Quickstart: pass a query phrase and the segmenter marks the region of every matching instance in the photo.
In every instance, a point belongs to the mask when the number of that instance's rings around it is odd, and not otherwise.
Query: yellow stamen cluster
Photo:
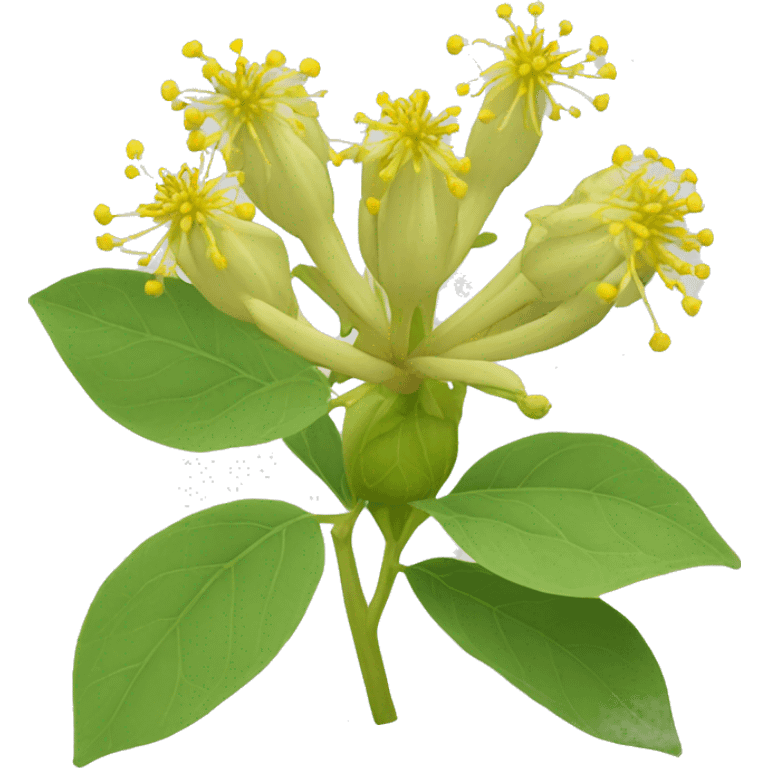
[[[602,62],[595,76],[583,73],[585,63],[591,63],[604,56],[608,50],[608,43],[601,35],[591,37],[590,50],[583,62],[569,66],[563,66],[562,61],[580,49],[560,53],[558,42],[552,41],[544,47],[543,38],[544,30],[537,27],[537,17],[543,13],[544,5],[540,1],[528,5],[528,11],[534,18],[534,27],[529,34],[509,20],[513,9],[507,4],[499,5],[496,10],[497,16],[508,23],[514,34],[507,36],[505,45],[501,46],[481,38],[474,40],[473,44],[479,42],[501,51],[505,58],[480,73],[486,81],[480,90],[471,96],[479,96],[490,84],[489,97],[507,88],[516,87],[516,94],[497,130],[505,128],[518,101],[525,98],[532,124],[537,134],[541,136],[541,129],[536,110],[537,94],[543,91],[553,107],[549,119],[558,120],[563,106],[555,101],[549,89],[553,85],[559,85],[575,91],[592,103],[598,111],[604,111],[608,106],[609,94],[601,94],[593,98],[576,88],[555,80],[555,75],[564,75],[571,79],[576,76],[597,79],[616,79],[616,69],[613,64]],[[457,34],[448,39],[447,48],[452,55],[457,55],[468,41]],[[569,35],[573,28],[571,22],[563,19],[560,23],[560,37]],[[490,110],[484,108],[477,117],[486,124],[497,116]],[[455,88],[461,97],[469,92],[469,83],[462,83]],[[576,106],[567,108],[568,113],[577,119],[582,113]]]
[[[685,182],[696,183],[698,176],[690,169],[676,172],[674,163],[651,148],[646,148],[641,156],[635,157],[628,145],[619,145],[613,153],[612,161],[626,177],[605,201],[606,205],[598,211],[616,245],[627,253],[627,270],[617,287],[604,282],[597,286],[597,294],[610,302],[633,280],[653,321],[655,331],[649,343],[653,351],[663,351],[670,346],[670,337],[661,331],[646,296],[638,270],[652,267],[669,290],[676,289],[683,293],[682,307],[689,316],[695,316],[703,303],[697,297],[691,296],[676,275],[705,280],[710,274],[709,266],[702,263],[689,263],[670,251],[670,246],[685,252],[699,252],[702,246],[710,246],[715,239],[710,229],[703,229],[693,236],[683,225],[685,214],[699,212],[704,208],[700,195],[689,187],[684,195],[680,193]]]
[[[173,110],[184,109],[185,129],[190,131],[187,146],[192,151],[204,150],[225,140],[221,150],[225,160],[229,161],[232,145],[242,128],[246,130],[255,141],[265,162],[270,164],[255,128],[256,123],[268,127],[269,122],[277,119],[285,121],[299,137],[305,136],[305,126],[300,117],[318,117],[318,106],[312,99],[326,95],[326,89],[309,95],[303,87],[309,77],[318,77],[321,65],[314,59],[306,58],[300,63],[299,71],[284,66],[286,58],[279,50],[273,50],[268,53],[263,64],[253,63],[241,55],[243,39],[236,39],[228,46],[237,55],[235,72],[224,70],[215,58],[205,55],[201,43],[192,40],[183,46],[182,53],[189,58],[199,58],[205,61],[202,70],[202,75],[212,83],[214,91],[195,89],[180,92],[174,80],[165,81],[160,88],[164,100],[171,101]],[[208,116],[220,126],[221,130],[207,134],[200,128]]]
[[[117,248],[126,253],[143,256],[138,261],[138,266],[147,267],[155,256],[160,255],[159,262],[152,269],[155,277],[147,281],[144,288],[147,295],[158,296],[163,293],[163,278],[178,277],[176,260],[167,245],[181,232],[188,233],[193,226],[200,226],[209,243],[207,254],[217,268],[224,269],[227,264],[226,259],[220,252],[207,222],[208,217],[223,211],[244,220],[252,220],[255,214],[255,207],[251,202],[236,203],[237,185],[221,186],[224,178],[235,177],[241,184],[243,175],[241,171],[226,174],[206,181],[211,161],[203,174],[205,155],[201,154],[200,167],[191,170],[185,162],[175,176],[163,168],[158,169],[162,182],[155,185],[157,190],[152,203],[139,205],[133,212],[114,214],[107,205],[98,204],[93,212],[98,224],[106,226],[115,218],[137,216],[141,218],[152,218],[156,225],[140,232],[120,239],[109,233],[96,237],[96,243],[101,250],[108,251]],[[164,226],[168,229],[151,252],[135,251],[122,247],[126,242],[136,239]],[[138,140],[130,140],[126,149],[128,159],[140,159],[145,148]],[[234,190],[235,196],[229,196]]]
[[[455,122],[441,125],[446,119],[458,116],[461,110],[459,106],[448,107],[435,117],[427,110],[429,95],[425,90],[415,89],[409,99],[399,98],[393,102],[386,92],[379,93],[376,100],[382,111],[381,118],[375,121],[359,111],[354,118],[356,123],[365,123],[367,127],[363,142],[355,144],[339,153],[333,161],[338,167],[344,159],[351,158],[357,162],[379,160],[380,166],[379,177],[388,184],[392,181],[400,168],[412,161],[415,172],[420,174],[422,162],[427,159],[444,175],[450,193],[460,200],[467,192],[467,183],[457,177],[456,172],[466,173],[470,168],[470,158],[457,159],[448,143],[442,140],[443,136],[457,132],[460,126]],[[377,214],[381,200],[370,196],[365,203],[370,213]],[[384,137],[373,138],[370,131],[383,131]]]

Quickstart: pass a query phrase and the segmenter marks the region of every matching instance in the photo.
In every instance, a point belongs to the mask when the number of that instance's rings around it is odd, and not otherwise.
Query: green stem
[[[370,628],[368,618],[369,612],[362,589],[352,547],[352,531],[356,520],[364,506],[365,501],[360,501],[345,519],[336,523],[331,530],[332,537],[338,561],[343,596],[350,627],[374,722],[380,724],[395,722],[397,715],[391,697],[375,628]]]

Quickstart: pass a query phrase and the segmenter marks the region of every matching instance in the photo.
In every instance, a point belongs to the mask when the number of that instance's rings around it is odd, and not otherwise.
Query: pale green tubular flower
[[[593,104],[596,110],[603,111],[608,107],[609,94],[600,94],[594,98],[568,84],[554,79],[558,76],[598,79],[616,79],[616,67],[603,59],[609,47],[604,37],[595,34],[590,41],[590,49],[583,62],[566,66],[562,61],[580,49],[561,52],[556,39],[544,45],[544,30],[537,26],[537,19],[545,10],[542,2],[528,4],[528,11],[534,18],[534,26],[530,34],[509,20],[513,9],[507,4],[498,5],[496,15],[509,24],[513,34],[507,36],[503,46],[481,38],[475,40],[502,52],[504,58],[480,73],[485,83],[473,97],[477,97],[487,88],[481,110],[471,130],[465,152],[471,161],[471,169],[465,178],[470,189],[459,207],[456,235],[451,245],[450,260],[453,271],[459,267],[503,190],[521,175],[532,159],[542,136],[541,124],[547,105],[551,105],[550,120],[560,120],[562,107],[549,91],[552,86],[561,86],[577,92]],[[469,41],[454,34],[447,40],[447,51],[453,55],[458,54]],[[570,34],[573,28],[570,21],[564,20],[559,24],[560,38]],[[460,83],[456,89],[460,97],[469,93],[469,83]],[[587,63],[595,63],[596,74],[587,74],[583,71]],[[566,111],[576,119],[582,114],[577,107],[571,106]]]
[[[395,358],[401,361],[408,355],[413,315],[418,306],[423,330],[430,329],[438,290],[453,271],[447,263],[446,256],[454,232],[459,201],[467,191],[467,185],[456,173],[467,173],[471,164],[467,159],[458,160],[444,137],[459,130],[454,118],[461,112],[458,106],[448,108],[434,118],[427,109],[429,93],[416,88],[409,98],[391,99],[386,92],[379,93],[376,100],[382,111],[379,121],[357,112],[354,122],[367,124],[364,140],[340,152],[333,161],[337,166],[347,157],[363,164],[359,218],[359,244],[366,266],[387,294],[392,315],[392,344]]]
[[[175,176],[162,167],[159,171],[162,183],[156,185],[156,193],[151,203],[141,204],[132,212],[114,215],[104,203],[96,207],[94,214],[100,224],[107,225],[116,217],[136,216],[154,220],[155,226],[121,239],[107,233],[96,238],[97,246],[108,251],[116,247],[124,252],[142,256],[137,263],[143,267],[149,266],[153,276],[145,285],[145,293],[154,296],[162,296],[164,278],[177,276],[178,267],[211,304],[234,318],[253,322],[244,304],[244,297],[257,297],[294,318],[298,315],[298,304],[292,288],[288,255],[282,240],[276,233],[252,221],[256,209],[251,202],[237,202],[247,199],[236,183],[242,172],[229,173],[214,179],[207,180],[208,169],[203,173],[205,155],[201,154],[199,168],[191,169],[185,164]],[[150,253],[126,249],[123,244],[161,228],[167,229]],[[135,139],[129,142],[126,149],[129,159],[141,159],[145,147]],[[126,177],[133,179],[139,177],[139,171],[133,164],[126,167]]]
[[[611,166],[583,180],[565,202],[558,206],[546,206],[527,212],[531,225],[523,250],[477,295],[413,351],[445,357],[492,360],[509,359],[549,348],[579,335],[600,322],[612,306],[625,307],[642,298],[655,328],[649,344],[654,351],[663,351],[670,346],[670,337],[661,331],[643,288],[656,273],[668,289],[681,292],[683,310],[690,316],[697,315],[702,303],[697,294],[711,270],[699,257],[700,247],[712,245],[715,237],[709,228],[692,235],[684,224],[685,215],[703,210],[703,201],[694,188],[698,178],[691,169],[677,170],[673,162],[650,147],[635,156],[627,145],[619,145],[613,153]],[[553,309],[530,322],[480,338],[480,333],[526,306],[541,301]]]
[[[244,175],[242,186],[247,195],[268,218],[302,241],[314,263],[318,266],[345,300],[366,323],[386,340],[388,333],[386,320],[363,278],[356,270],[333,218],[334,198],[327,163],[335,155],[318,121],[318,108],[313,98],[325,96],[326,90],[308,94],[304,86],[308,78],[319,75],[320,65],[312,58],[303,59],[298,71],[284,66],[286,59],[280,51],[270,50],[263,64],[249,62],[241,53],[243,40],[236,39],[229,48],[238,55],[234,72],[224,70],[215,58],[205,55],[198,40],[183,45],[182,52],[187,58],[203,58],[202,74],[212,83],[213,91],[194,89],[180,92],[176,83],[170,80],[163,83],[161,93],[175,111],[184,109],[184,126],[190,132],[187,144],[190,150],[220,149],[229,171],[241,170]]]

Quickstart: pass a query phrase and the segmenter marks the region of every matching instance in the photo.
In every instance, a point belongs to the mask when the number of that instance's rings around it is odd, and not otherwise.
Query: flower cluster
[[[307,92],[306,81],[320,74],[319,62],[307,57],[293,70],[280,51],[270,50],[262,64],[244,58],[242,38],[229,44],[238,59],[230,72],[193,40],[182,47],[184,57],[203,59],[202,74],[213,88],[181,90],[173,79],[161,84],[161,96],[183,114],[189,151],[202,153],[199,170],[184,165],[175,176],[162,168],[154,200],[129,213],[114,215],[101,203],[93,213],[104,226],[117,216],[151,217],[156,226],[127,237],[99,236],[97,246],[142,255],[138,264],[153,271],[144,291],[160,297],[164,278],[186,276],[214,306],[238,319],[255,324],[280,343],[330,372],[333,381],[358,378],[366,383],[331,403],[349,408],[363,397],[368,409],[390,391],[404,397],[421,392],[400,415],[417,422],[446,415],[425,392],[424,381],[459,383],[514,401],[526,416],[540,419],[551,407],[545,396],[528,394],[517,374],[495,363],[559,345],[594,327],[614,306],[624,307],[642,298],[655,325],[650,347],[661,352],[671,344],[652,312],[644,289],[654,274],[682,295],[682,307],[691,317],[700,310],[698,291],[710,268],[698,259],[700,248],[714,242],[711,229],[689,233],[683,216],[703,210],[694,174],[649,148],[637,156],[624,144],[613,152],[612,165],[584,179],[564,202],[527,211],[531,226],[522,249],[462,308],[434,328],[436,293],[470,251],[503,190],[524,171],[541,141],[544,115],[559,121],[563,109],[577,119],[581,110],[557,103],[550,89],[560,85],[582,94],[600,113],[608,107],[609,94],[587,95],[561,79],[616,79],[616,67],[605,60],[609,45],[602,35],[593,35],[583,62],[567,65],[563,61],[578,50],[561,51],[557,39],[546,43],[538,22],[545,5],[536,1],[527,6],[534,23],[530,33],[511,21],[512,7],[500,4],[495,12],[511,29],[502,46],[481,38],[475,40],[501,52],[503,58],[482,72],[484,101],[470,132],[464,157],[457,158],[450,144],[461,108],[453,105],[433,115],[424,88],[394,100],[384,91],[375,98],[382,114],[374,119],[358,111],[353,122],[365,125],[363,139],[336,153],[320,124],[316,100],[328,91]],[[334,201],[328,163],[338,166],[347,158],[362,165],[357,234],[367,273],[358,274],[333,219]],[[357,331],[350,343],[317,331],[301,313],[290,283],[297,276],[338,313],[343,337]],[[315,266],[299,265],[292,274],[282,237],[252,220],[256,210],[303,242]],[[164,226],[166,233],[150,253],[127,250],[123,244]],[[203,167],[207,152],[221,152],[228,172],[209,181]],[[446,41],[449,54],[458,54],[470,41],[456,34]],[[133,139],[127,148],[129,159],[140,159],[144,147]],[[569,36],[574,26],[567,19],[559,23],[559,37]],[[469,93],[469,82],[456,86],[460,97]],[[140,172],[130,165],[125,174],[134,179]]]

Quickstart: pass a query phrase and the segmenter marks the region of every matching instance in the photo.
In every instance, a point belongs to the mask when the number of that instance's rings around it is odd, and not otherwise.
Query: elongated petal
[[[417,357],[407,360],[407,366],[416,372],[429,378],[444,381],[460,381],[472,386],[481,385],[507,390],[522,397],[526,396],[526,391],[522,381],[517,375],[508,369],[494,363],[476,360],[457,359],[442,357]]]
[[[390,363],[367,354],[347,343],[329,336],[316,329],[307,322],[292,318],[262,301],[255,299],[247,299],[246,305],[259,328],[289,349],[309,361],[354,378],[376,383],[382,383],[395,377],[402,372]]]
[[[493,361],[513,359],[554,347],[564,343],[584,333],[601,321],[612,308],[612,304],[602,299],[596,292],[596,282],[579,294],[565,301],[542,317],[510,330],[455,346],[443,354],[451,358]]]

